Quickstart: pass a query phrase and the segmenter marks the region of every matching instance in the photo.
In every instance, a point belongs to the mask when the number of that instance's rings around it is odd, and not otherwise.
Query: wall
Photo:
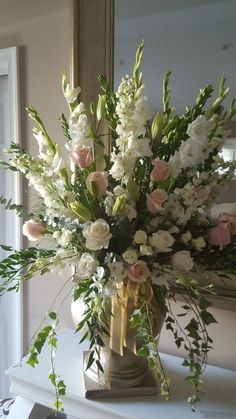
[[[61,72],[65,66],[69,73],[72,40],[71,35],[71,0],[32,1],[24,0],[19,1],[11,0],[0,0],[0,49],[15,45],[20,47],[20,73],[21,107],[22,145],[32,154],[37,155],[36,142],[31,134],[33,123],[27,116],[25,109],[28,104],[34,105],[38,110],[54,140],[63,143],[63,137],[58,119],[60,112],[67,112],[67,107],[61,91]],[[60,288],[64,278],[57,275],[48,277],[36,278],[24,285],[24,338],[25,346],[40,323],[42,317],[48,309],[56,293]],[[31,207],[33,200],[24,194],[24,204],[26,209]],[[71,316],[63,312],[62,316],[65,320]],[[69,309],[69,304],[64,306]]]

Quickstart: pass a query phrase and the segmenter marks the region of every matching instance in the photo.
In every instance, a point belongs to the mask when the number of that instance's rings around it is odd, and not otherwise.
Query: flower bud
[[[106,96],[107,95],[99,95],[99,97],[98,102],[96,116],[97,114],[97,120],[100,121],[105,113]]]
[[[70,207],[75,214],[83,221],[87,221],[91,220],[92,216],[91,212],[90,211],[86,206],[81,203],[77,201],[74,201],[74,202],[70,204]]]
[[[112,210],[112,216],[116,216],[117,215],[121,212],[124,207],[126,203],[126,198],[125,194],[123,194],[119,195],[116,199],[116,200]]]
[[[152,123],[151,130],[151,136],[152,140],[154,140],[161,134],[166,123],[166,115],[163,114],[158,112],[155,117]]]

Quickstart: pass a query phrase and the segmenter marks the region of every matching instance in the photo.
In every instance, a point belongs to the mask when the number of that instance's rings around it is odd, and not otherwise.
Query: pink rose
[[[164,181],[168,179],[171,173],[171,167],[170,163],[169,163],[164,160],[153,160],[152,163],[154,167],[150,175],[151,180],[155,182],[159,182]]]
[[[162,207],[164,202],[168,199],[168,195],[167,194],[164,190],[160,189],[157,189],[155,190],[149,194],[147,194],[147,198],[146,203],[148,211],[152,213],[155,213],[163,211],[163,209]]]
[[[221,251],[226,245],[230,244],[231,240],[230,233],[229,231],[224,224],[220,222],[218,225],[212,228],[208,231],[208,242],[213,245],[218,246]]]
[[[236,233],[236,217],[230,214],[224,212],[219,215],[218,220],[220,224],[225,226],[232,235],[235,235]]]
[[[70,154],[71,160],[81,168],[86,168],[90,166],[93,162],[93,158],[91,152],[91,148],[86,146],[78,146],[74,148]]]
[[[146,281],[147,278],[150,277],[150,271],[145,261],[141,260],[138,260],[135,264],[131,265],[129,265],[126,269],[128,277],[132,280],[136,282],[142,282]]]
[[[206,189],[202,187],[198,187],[197,189],[196,187],[195,194],[197,201],[202,202],[209,198],[209,193]]]
[[[107,181],[107,173],[105,172],[96,171],[89,174],[87,178],[86,183],[88,189],[92,194],[92,183],[93,181],[96,186],[97,190],[97,195],[99,195],[101,196],[105,194],[107,189],[108,182]]]
[[[23,234],[29,239],[27,240],[36,241],[42,239],[44,235],[45,231],[45,227],[41,224],[31,219],[31,220],[26,221],[23,226],[22,229]]]

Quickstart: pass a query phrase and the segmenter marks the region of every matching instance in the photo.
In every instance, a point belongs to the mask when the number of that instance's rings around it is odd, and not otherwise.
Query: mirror
[[[235,50],[236,42],[235,24],[236,20],[236,1],[202,0],[173,0],[169,1],[161,0],[148,0],[144,2],[140,0],[115,0],[114,70],[114,86],[116,90],[123,75],[131,74],[135,49],[142,38],[145,42],[144,56],[142,68],[144,76],[145,94],[149,99],[152,113],[162,110],[162,79],[168,69],[172,69],[171,84],[171,103],[177,113],[182,114],[186,105],[191,106],[200,89],[211,83],[218,92],[219,81],[223,73],[230,88],[230,94],[226,101],[226,106],[229,106],[232,97],[236,95],[236,80],[235,76],[236,60]],[[230,280],[225,287],[220,280],[214,279],[220,294],[229,302],[235,305],[236,291],[236,285]],[[231,134],[227,141],[223,150],[225,160],[235,158],[236,144],[236,131],[234,122],[231,127]],[[227,190],[222,191],[217,203],[231,203],[236,202],[236,180],[234,179]]]

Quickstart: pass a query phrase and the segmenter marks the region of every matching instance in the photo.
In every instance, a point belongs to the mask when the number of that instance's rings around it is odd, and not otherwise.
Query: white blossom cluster
[[[119,120],[116,130],[118,137],[116,140],[116,145],[118,152],[115,149],[111,154],[111,160],[113,164],[110,170],[112,177],[118,180],[122,179],[126,182],[131,177],[137,158],[150,157],[152,153],[150,146],[150,140],[145,137],[146,133],[146,123],[150,116],[150,112],[147,98],[145,96],[135,97],[135,85],[133,80],[126,76],[122,81],[118,89],[117,95],[118,99],[116,110]]]

